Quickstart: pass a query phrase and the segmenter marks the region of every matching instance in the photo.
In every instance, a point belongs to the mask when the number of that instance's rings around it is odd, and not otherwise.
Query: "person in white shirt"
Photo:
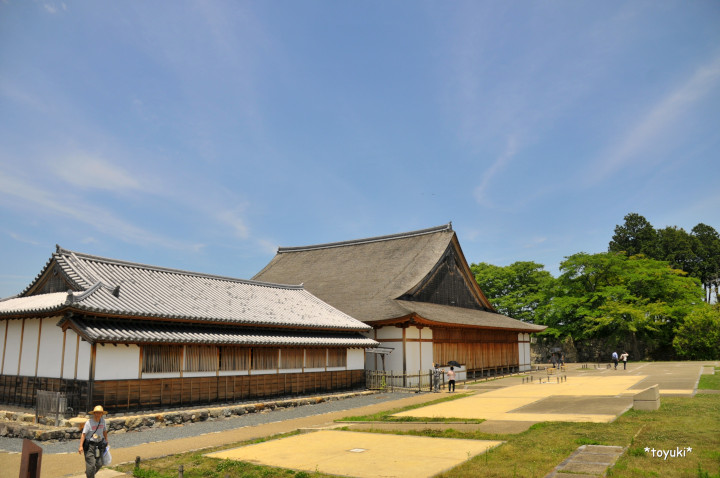
[[[87,478],[94,478],[96,473],[103,465],[102,457],[107,446],[107,429],[104,417],[107,413],[100,404],[89,413],[93,416],[86,421],[82,433],[78,450],[79,454],[84,454],[86,466],[86,471],[85,473]]]

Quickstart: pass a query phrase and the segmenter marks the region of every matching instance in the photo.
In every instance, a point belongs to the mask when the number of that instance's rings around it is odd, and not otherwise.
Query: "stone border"
[[[115,434],[140,431],[155,428],[222,419],[253,413],[266,413],[276,410],[316,404],[359,396],[378,394],[377,390],[357,392],[286,399],[239,404],[227,404],[223,406],[186,409],[166,410],[135,415],[117,416],[107,415],[105,419],[108,427],[108,433]],[[36,425],[34,414],[0,411],[0,437],[25,438],[38,441],[47,441],[52,440],[63,441],[80,439],[82,429],[88,417],[75,417],[68,420],[63,419],[57,427],[52,418],[41,417]]]

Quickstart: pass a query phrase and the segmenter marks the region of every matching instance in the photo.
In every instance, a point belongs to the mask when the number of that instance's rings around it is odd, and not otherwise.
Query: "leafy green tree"
[[[697,248],[695,245],[697,239],[686,232],[684,229],[673,226],[657,230],[656,249],[656,256],[652,258],[669,262],[672,267],[682,270],[694,276],[698,268],[698,257],[695,252]]]
[[[548,293],[551,289],[554,279],[550,273],[544,270],[544,266],[533,262],[524,262],[520,261],[505,267],[497,266],[485,263],[471,264],[471,269],[482,290],[498,312],[523,321],[534,322],[536,318],[536,311],[545,305],[549,299]]]
[[[669,267],[668,263],[646,258],[640,255],[629,257],[622,253],[608,253],[594,254],[578,253],[567,258],[560,266],[561,276],[556,280],[552,299],[542,315],[542,323],[550,327],[549,331],[558,335],[571,335],[576,341],[602,339],[616,345],[630,346],[634,356],[641,356],[638,345],[640,340],[649,347],[651,353],[665,353],[671,346],[675,328],[696,305],[702,302],[702,293],[697,280],[689,277],[682,271]]]
[[[720,235],[713,227],[700,223],[691,230],[691,233],[694,238],[694,251],[697,258],[697,265],[694,275],[699,278],[705,289],[705,300],[710,303],[713,286],[715,288],[717,301],[718,288],[720,285]]]
[[[625,223],[622,225],[617,225],[608,248],[608,252],[624,252],[629,256],[643,254],[652,258],[656,257],[657,234],[655,230],[645,217],[636,213],[630,213],[624,217]]]
[[[704,360],[715,360],[720,359],[720,306],[705,305],[702,307],[698,307],[688,314],[683,323],[678,329],[673,344],[678,356],[685,359]]]

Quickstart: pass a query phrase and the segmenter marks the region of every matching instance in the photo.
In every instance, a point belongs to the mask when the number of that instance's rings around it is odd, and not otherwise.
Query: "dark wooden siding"
[[[420,302],[424,302],[481,310],[487,310],[478,300],[462,273],[460,260],[451,244],[446,251],[443,257],[426,277],[420,283],[417,287],[397,299]]]
[[[444,364],[452,360],[465,365],[468,371],[501,368],[511,368],[519,366],[518,342],[517,333],[503,331],[461,328],[433,328],[433,362]]]
[[[197,405],[207,405],[284,396],[293,396],[365,388],[365,370],[338,371],[255,375],[123,380],[105,380],[93,382],[17,376],[0,376],[0,402],[28,408],[35,407],[36,390],[62,391],[68,394],[69,404],[75,412],[84,412],[99,404],[109,411],[145,410],[160,407],[181,407]],[[93,399],[88,400],[90,393]]]

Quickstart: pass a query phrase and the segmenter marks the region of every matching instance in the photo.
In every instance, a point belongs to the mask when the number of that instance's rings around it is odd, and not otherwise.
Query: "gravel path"
[[[265,413],[254,413],[209,421],[193,423],[188,423],[181,425],[149,429],[137,432],[131,432],[116,434],[112,432],[109,436],[109,441],[111,448],[122,448],[152,442],[171,440],[238,428],[263,424],[351,409],[407,397],[407,393],[381,393],[370,395],[359,396],[338,400],[333,400],[315,404],[277,410]],[[43,448],[43,453],[77,453],[79,439],[65,442],[34,442]],[[12,438],[0,437],[0,451],[9,452],[21,452],[23,440],[18,438]]]

